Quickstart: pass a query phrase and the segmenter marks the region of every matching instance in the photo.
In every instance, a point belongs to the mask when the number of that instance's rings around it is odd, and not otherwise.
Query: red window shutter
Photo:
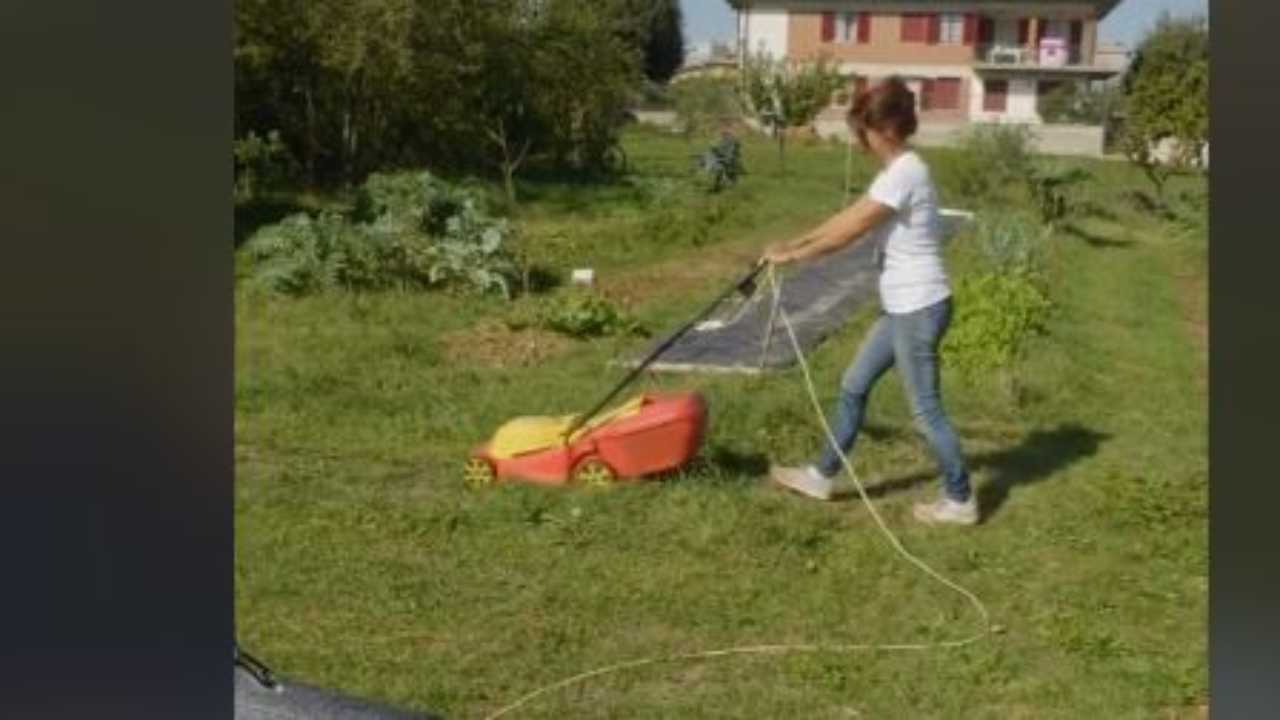
[[[1083,21],[1079,20],[1071,21],[1070,38],[1070,43],[1075,46],[1082,44],[1083,36]]]
[[[937,44],[940,40],[940,15],[936,14],[931,14],[927,16],[927,22],[928,44]]]
[[[995,28],[994,18],[984,17],[979,21],[978,40],[979,44],[990,44],[994,42]]]
[[[938,78],[932,82],[930,109],[947,110],[954,110],[959,108],[960,78]]]
[[[1037,25],[1036,41],[1037,47],[1046,35],[1048,27],[1048,21],[1043,18],[1039,18]]]
[[[870,41],[871,20],[872,18],[871,13],[867,12],[858,13],[857,24],[857,43],[866,43]]]
[[[822,12],[821,29],[821,42],[833,42],[835,35],[835,23],[836,17],[834,12]]]
[[[963,37],[963,43],[970,46],[974,45],[977,36],[978,16],[974,14],[967,14],[964,16]]]
[[[934,106],[935,82],[931,79],[923,79],[921,85],[921,98],[920,105],[922,110],[931,110]]]
[[[907,13],[902,16],[901,31],[901,41],[908,42],[924,43],[929,41],[931,24],[929,15],[918,13]]]
[[[1018,44],[1024,46],[1028,44],[1030,37],[1030,18],[1020,18],[1018,22]]]
[[[991,112],[1003,112],[1007,110],[1008,80],[987,80],[984,89],[983,110]]]

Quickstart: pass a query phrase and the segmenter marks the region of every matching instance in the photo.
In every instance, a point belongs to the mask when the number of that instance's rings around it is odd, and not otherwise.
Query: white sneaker
[[[945,496],[931,503],[919,503],[913,506],[913,515],[919,521],[927,524],[944,523],[967,525],[975,525],[980,520],[975,496],[972,492],[967,502],[958,502]]]
[[[770,477],[772,481],[788,489],[818,500],[826,501],[831,499],[833,487],[833,481],[819,473],[813,466],[803,467],[792,467],[772,466],[770,472]]]

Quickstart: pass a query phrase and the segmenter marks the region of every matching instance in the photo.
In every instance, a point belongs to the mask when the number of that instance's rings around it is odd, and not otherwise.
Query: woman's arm
[[[809,233],[791,241],[773,245],[766,249],[764,259],[775,264],[788,263],[828,254],[845,247],[863,236],[870,230],[892,218],[895,211],[890,207],[864,196],[858,202],[835,215]]]

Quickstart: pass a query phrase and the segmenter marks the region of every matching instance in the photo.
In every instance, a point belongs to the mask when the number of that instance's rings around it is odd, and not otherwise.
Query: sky
[[[1173,15],[1208,14],[1208,0],[1123,0],[1102,22],[1099,33],[1103,42],[1122,42],[1131,47],[1135,46],[1163,11],[1168,9]],[[730,40],[734,37],[734,15],[726,0],[681,0],[685,21],[685,34],[689,44],[711,39]]]

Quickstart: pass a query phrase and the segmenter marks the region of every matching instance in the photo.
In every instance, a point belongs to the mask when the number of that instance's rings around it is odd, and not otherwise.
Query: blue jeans
[[[897,366],[910,402],[914,422],[925,436],[942,472],[947,496],[962,503],[970,497],[971,487],[958,439],[942,407],[940,392],[938,348],[951,320],[953,302],[948,298],[930,306],[907,314],[884,314],[877,320],[842,379],[841,390],[832,431],[843,453],[851,453],[862,422],[867,400],[874,385],[889,368]],[[825,476],[834,477],[843,467],[840,455],[828,443],[816,467]]]

